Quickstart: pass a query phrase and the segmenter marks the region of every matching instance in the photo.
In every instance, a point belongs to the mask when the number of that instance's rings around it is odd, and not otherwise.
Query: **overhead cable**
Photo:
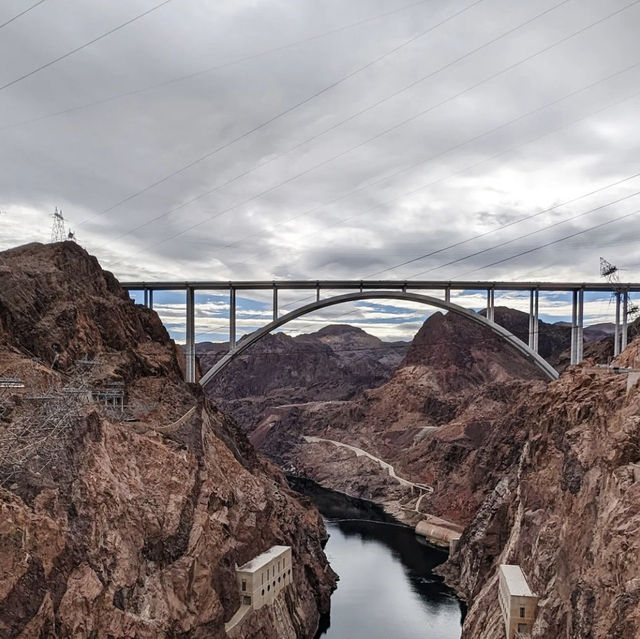
[[[155,11],[168,4],[174,0],[164,0],[164,1],[141,13],[102,34],[54,59],[49,61],[30,71],[0,86],[0,91],[10,87],[38,73],[43,70],[52,66],[61,61],[107,37]]]

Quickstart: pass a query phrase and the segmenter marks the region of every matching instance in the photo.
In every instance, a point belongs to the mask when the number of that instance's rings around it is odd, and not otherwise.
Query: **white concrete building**
[[[521,569],[518,565],[499,565],[499,601],[505,623],[506,637],[511,639],[530,636],[537,610],[538,598],[531,590]]]
[[[291,546],[274,546],[273,547],[241,566],[236,568],[236,572],[241,601],[241,606],[231,619],[224,625],[229,637],[236,637],[239,625],[250,612],[274,601],[278,594],[293,581]]]
[[[251,605],[253,609],[258,609],[264,605],[273,601],[285,586],[292,582],[292,555],[290,546],[273,546],[272,548],[236,569],[242,604]]]

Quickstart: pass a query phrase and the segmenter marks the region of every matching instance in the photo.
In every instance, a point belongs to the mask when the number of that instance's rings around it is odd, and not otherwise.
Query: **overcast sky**
[[[121,279],[165,279],[380,278],[597,280],[600,255],[619,265],[624,280],[639,280],[640,198],[640,140],[640,1],[627,0],[348,0],[173,0],[117,31],[39,71],[30,73],[159,4],[160,0],[114,1],[46,0],[0,29],[0,171],[1,249],[29,241],[49,241],[53,207],[60,207],[80,243]],[[32,0],[2,0],[0,25],[36,3]],[[611,313],[607,298],[586,312],[594,321]],[[557,318],[557,299],[545,296],[542,312]],[[583,231],[587,232],[513,259],[506,258]],[[392,267],[430,252],[434,254],[399,268]]]

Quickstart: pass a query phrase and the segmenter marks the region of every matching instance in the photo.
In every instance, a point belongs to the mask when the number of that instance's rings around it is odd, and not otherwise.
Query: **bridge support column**
[[[583,358],[583,328],[584,306],[584,290],[574,290],[572,293],[572,315],[571,338],[571,365],[575,365],[581,362]]]
[[[577,333],[576,354],[578,363],[582,362],[583,358],[584,340],[583,336],[584,320],[584,290],[578,290],[578,312]]]
[[[276,321],[278,318],[278,291],[276,286],[274,286],[273,291],[273,301],[272,305],[273,313],[273,321]]]
[[[143,303],[145,307],[148,307],[149,305],[148,298],[149,300],[149,291],[146,287],[143,291],[144,300]]]
[[[578,304],[577,301],[578,293],[575,289],[572,293],[572,313],[571,334],[570,365],[574,365],[577,364],[577,308]]]
[[[614,357],[618,356],[620,352],[620,320],[621,300],[621,296],[620,291],[616,291],[615,294],[616,313],[615,318],[614,341]]]
[[[494,289],[487,289],[487,307],[486,311],[487,319],[492,322],[494,321]]]
[[[450,303],[451,292],[450,288],[446,288],[445,291],[445,302]]]
[[[148,303],[148,307],[151,309],[153,309],[153,293],[154,293],[153,289],[149,289],[148,294],[149,292]]]
[[[320,286],[318,283],[316,286],[316,302],[320,301]]]
[[[230,309],[229,340],[229,351],[235,350],[236,344],[236,289],[232,287],[230,290]]]
[[[531,289],[530,294],[529,325],[528,342],[529,347],[536,352],[538,352],[539,344],[539,291]]]
[[[186,291],[186,349],[185,354],[186,360],[185,375],[187,383],[195,383],[195,315],[194,288],[188,287]]]
[[[622,306],[622,324],[621,347],[621,352],[626,348],[628,341],[628,307],[629,295],[628,291],[624,291],[623,295]]]

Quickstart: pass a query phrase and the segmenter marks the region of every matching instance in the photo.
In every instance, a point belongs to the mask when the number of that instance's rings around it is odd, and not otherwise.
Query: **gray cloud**
[[[559,0],[530,3],[487,0],[257,131],[105,213],[113,205],[223,145],[402,44],[472,2],[442,0],[421,3],[376,20],[234,64],[228,63],[404,6],[402,1],[203,1],[195,3],[176,1],[54,66],[0,92],[0,209],[5,210],[0,248],[32,240],[48,240],[52,207],[60,205],[82,244],[120,277],[229,278],[359,278],[500,226],[636,173],[640,134],[637,126],[639,66],[597,82],[640,61],[640,4],[470,90],[475,84],[627,5],[629,1],[573,0],[327,133],[322,132],[555,5]],[[0,31],[1,85],[153,6],[151,0],[98,4],[70,0],[62,5],[48,1]],[[638,279],[638,218],[632,218],[477,273],[477,277],[598,278],[598,257],[604,251],[624,269],[625,278]],[[403,278],[498,244],[640,189],[639,178],[560,209],[386,274]],[[434,277],[450,278],[635,209],[637,198],[432,273]],[[75,108],[216,67],[222,68],[89,107]],[[23,9],[19,0],[6,0],[0,9],[0,23]],[[19,123],[67,109],[72,111],[23,124]],[[312,136],[315,140],[286,152]]]

